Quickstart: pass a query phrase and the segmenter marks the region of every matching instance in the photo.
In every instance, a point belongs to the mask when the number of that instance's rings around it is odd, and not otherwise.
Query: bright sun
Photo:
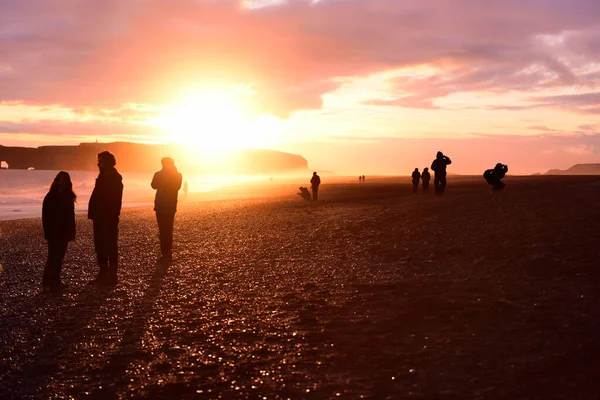
[[[171,141],[210,151],[214,150],[255,146],[251,132],[252,123],[248,115],[248,111],[244,109],[242,94],[231,90],[204,90],[187,96],[172,105],[166,107],[165,114],[154,123],[165,129]]]

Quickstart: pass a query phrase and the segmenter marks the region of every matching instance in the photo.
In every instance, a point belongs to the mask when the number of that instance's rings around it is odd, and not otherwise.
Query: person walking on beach
[[[93,221],[94,244],[99,268],[98,276],[91,283],[113,286],[117,284],[118,260],[118,227],[122,201],[123,185],[121,176],[115,168],[116,162],[114,155],[107,151],[98,154],[98,162],[99,174],[89,202],[88,213],[88,218]]]
[[[167,267],[172,261],[172,253],[173,233],[174,219],[177,207],[178,193],[182,184],[182,175],[178,172],[173,159],[169,157],[161,159],[162,169],[155,173],[151,183],[151,187],[156,190],[155,203],[154,208],[158,225],[161,251],[161,256],[160,263]]]
[[[424,194],[428,193],[430,177],[429,169],[426,166],[421,176],[422,179],[423,191]]]
[[[416,194],[418,189],[418,187],[421,177],[421,175],[417,167],[415,169],[412,174],[413,192],[413,194]]]
[[[48,193],[44,199],[42,209],[42,221],[44,236],[48,244],[48,258],[43,272],[42,285],[44,289],[58,290],[64,287],[61,281],[60,274],[63,262],[69,242],[75,239],[76,226],[75,225],[75,210],[74,205],[77,196],[73,191],[73,187],[72,182],[68,173],[64,171],[60,171],[53,180]]]
[[[489,169],[485,171],[483,175],[487,182],[492,185],[491,192],[495,192],[500,191],[505,187],[505,184],[501,181],[505,176],[508,171],[508,166],[501,163],[497,163],[494,169]]]
[[[187,180],[186,180],[183,185],[184,199],[186,199],[187,201],[188,189],[189,189]]]
[[[452,163],[449,157],[445,156],[441,151],[437,151],[436,158],[432,163],[431,168],[434,172],[434,181],[435,191],[437,195],[443,195],[445,191],[446,183],[446,166]]]
[[[313,175],[310,181],[311,185],[312,195],[312,200],[317,202],[318,198],[318,190],[321,183],[320,177],[317,174],[317,172],[313,172]]]

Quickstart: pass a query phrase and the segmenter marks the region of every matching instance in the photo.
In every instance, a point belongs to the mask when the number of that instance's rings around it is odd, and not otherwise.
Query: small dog
[[[307,201],[311,201],[311,197],[310,193],[306,187],[299,187],[300,192],[298,193],[297,193],[303,200]]]

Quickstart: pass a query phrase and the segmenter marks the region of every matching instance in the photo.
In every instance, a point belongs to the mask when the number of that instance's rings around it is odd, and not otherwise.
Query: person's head
[[[503,164],[501,163],[497,163],[495,167],[495,168],[499,168],[498,169],[503,167]]]
[[[316,170],[314,173],[313,171],[313,176],[316,176],[317,174]]]
[[[438,151],[436,155],[436,158],[439,159],[443,158],[444,156],[444,154],[440,151]]]
[[[417,168],[416,167],[414,171],[417,172],[420,170]]]
[[[69,174],[64,171],[60,171],[56,176],[53,181],[50,188],[50,192],[64,193],[72,195],[73,200],[76,200],[76,195],[73,190],[72,182]]]
[[[424,170],[424,172],[428,172],[428,167],[425,167]]]
[[[173,168],[175,167],[175,163],[172,157],[165,157],[161,159],[161,163],[163,168]]]
[[[107,151],[106,151],[99,153],[97,157],[98,161],[98,165],[99,169],[101,172],[113,167],[116,165],[116,160],[113,154]]]

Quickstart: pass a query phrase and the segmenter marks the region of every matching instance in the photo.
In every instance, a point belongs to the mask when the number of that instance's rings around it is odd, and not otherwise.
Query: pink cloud
[[[528,126],[527,129],[530,130],[546,132],[560,132],[560,130],[556,129],[552,129],[546,126],[540,126],[534,125],[536,126]]]
[[[10,68],[0,76],[1,99],[43,103],[60,103],[80,107],[116,107],[125,102],[160,104],[190,83],[219,80],[253,85],[257,93],[253,103],[259,109],[286,116],[294,110],[320,108],[322,94],[337,88],[337,77],[362,76],[386,70],[422,64],[435,64],[445,71],[444,79],[414,82],[410,96],[396,105],[431,107],[436,96],[467,90],[528,90],[538,87],[557,87],[582,83],[590,86],[600,80],[594,73],[582,72],[583,63],[598,61],[597,18],[600,13],[600,3],[594,0],[575,0],[570,2],[539,0],[525,2],[514,0],[498,2],[430,0],[411,2],[392,0],[324,0],[313,5],[311,1],[296,1],[252,11],[240,9],[238,1],[226,0],[215,2],[184,0],[169,2],[159,0],[83,2],[73,0],[11,0],[0,3],[0,54],[9,55],[1,61]],[[538,39],[549,34],[560,35],[566,31],[562,45]]]

